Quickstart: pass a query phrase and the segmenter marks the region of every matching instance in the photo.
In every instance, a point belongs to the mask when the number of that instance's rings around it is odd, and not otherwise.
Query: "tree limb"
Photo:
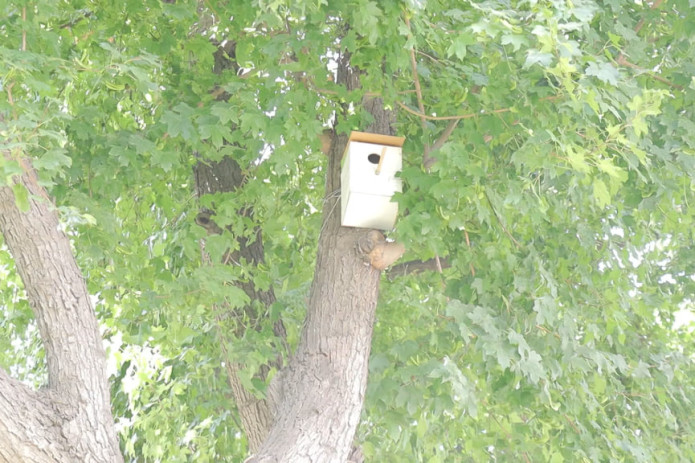
[[[391,267],[387,273],[389,279],[393,279],[399,277],[407,275],[420,273],[424,271],[440,271],[436,258],[432,258],[425,261],[415,260],[402,263]],[[439,258],[441,269],[451,268],[451,265],[447,258]]]
[[[453,119],[448,125],[435,142],[432,146],[430,150],[427,158],[424,162],[424,167],[428,169],[438,160],[430,154],[433,152],[435,152],[441,148],[446,142],[453,132],[458,123],[461,119]]]
[[[16,264],[17,271],[23,281],[29,303],[35,316],[45,350],[48,369],[48,395],[53,398],[52,405],[61,409],[60,424],[62,438],[72,442],[71,447],[82,453],[74,456],[81,461],[122,462],[110,407],[110,393],[106,373],[105,355],[97,322],[84,279],[74,259],[69,239],[62,230],[56,213],[44,189],[39,184],[29,160],[19,159],[25,171],[21,176],[15,176],[11,181],[18,190],[26,189],[29,195],[27,212],[21,212],[16,204],[13,189],[8,186],[0,187],[0,230]],[[11,422],[4,422],[3,427],[13,426]],[[6,158],[11,159],[10,153],[3,153]],[[36,433],[33,439],[42,439]]]
[[[4,370],[0,369],[0,462],[6,463],[25,461],[52,463],[58,461],[71,461],[76,456],[69,452],[59,426],[59,417],[43,399],[41,395],[8,375]]]

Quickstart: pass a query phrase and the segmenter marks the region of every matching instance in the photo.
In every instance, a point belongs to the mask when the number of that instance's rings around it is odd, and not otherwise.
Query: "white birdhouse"
[[[393,229],[398,211],[397,203],[391,201],[393,194],[402,190],[401,180],[395,176],[402,169],[402,148],[405,138],[399,137],[352,131],[342,160],[341,181],[341,226],[381,229]]]

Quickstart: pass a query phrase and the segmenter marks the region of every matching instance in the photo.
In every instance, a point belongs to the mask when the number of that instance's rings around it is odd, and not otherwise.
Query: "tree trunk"
[[[16,263],[17,270],[23,281],[29,302],[34,313],[45,350],[48,370],[48,386],[36,392],[0,371],[0,462],[123,462],[110,408],[110,395],[105,365],[105,357],[98,325],[84,280],[72,253],[69,239],[61,230],[56,212],[45,191],[39,184],[29,161],[21,160],[24,175],[14,178],[14,182],[23,186],[29,191],[29,211],[21,212],[16,205],[11,187],[0,187],[0,231]]]
[[[322,231],[320,235],[315,273],[310,294],[307,316],[298,350],[285,371],[278,375],[278,387],[281,400],[270,432],[256,455],[248,461],[256,463],[289,461],[296,462],[345,462],[351,452],[354,435],[359,422],[367,383],[368,364],[378,291],[380,271],[366,262],[361,250],[375,246],[370,230],[340,227],[340,164],[347,141],[347,135],[340,135],[333,138],[328,162]],[[363,104],[374,117],[374,123],[366,131],[391,135],[395,114],[384,109],[380,99],[368,99]],[[359,76],[349,65],[347,56],[343,56],[339,62],[338,81],[351,90],[359,86]]]

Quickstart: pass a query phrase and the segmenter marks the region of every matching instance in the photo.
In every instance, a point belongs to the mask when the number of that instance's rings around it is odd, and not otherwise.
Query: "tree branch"
[[[643,72],[650,77],[671,87],[679,90],[683,90],[685,88],[683,86],[673,83],[661,76],[649,70],[639,66],[631,62],[626,59],[623,53],[620,53],[617,59],[616,58],[616,63],[622,66],[642,72]]]
[[[403,276],[420,273],[426,271],[440,271],[440,267],[444,269],[452,267],[447,258],[439,258],[440,266],[437,265],[437,258],[433,258],[425,261],[417,260],[405,262],[391,267],[387,273],[389,279],[392,279]]]
[[[453,119],[448,125],[432,146],[427,157],[424,162],[424,167],[429,170],[434,163],[438,160],[430,154],[433,152],[435,152],[441,148],[446,142],[453,132],[458,123],[460,119]]]
[[[69,461],[73,456],[68,452],[60,435],[60,429],[58,415],[47,405],[39,394],[20,382],[10,377],[4,370],[0,369],[0,462],[17,462],[21,461],[44,462]],[[42,442],[36,442],[36,436],[41,436]]]
[[[16,204],[13,188],[8,186],[0,187],[0,231],[15,261],[17,270],[24,284],[28,300],[36,319],[46,353],[49,381],[48,393],[53,397],[60,398],[63,438],[76,442],[83,441],[85,445],[72,445],[85,453],[77,456],[80,461],[98,461],[111,462],[122,461],[110,408],[110,393],[105,370],[105,355],[96,318],[82,274],[73,257],[69,239],[61,229],[57,215],[44,190],[39,184],[29,161],[20,159],[25,173],[10,180],[17,191],[25,190],[29,193],[27,213],[20,211]],[[93,431],[84,435],[78,435],[86,430]],[[90,442],[99,442],[95,449]],[[12,159],[6,151],[3,156]],[[32,438],[39,439],[39,433]]]
[[[452,134],[460,119],[453,119],[448,125],[439,137],[432,146],[431,149],[432,152],[439,150],[445,143]]]
[[[415,46],[414,44],[410,51],[410,60],[417,101],[420,114],[424,114],[425,112],[421,88],[415,55]],[[429,154],[430,150],[428,144],[424,144],[423,163],[426,166],[433,163],[430,158]],[[412,32],[409,18],[406,13],[405,18],[405,23],[408,29],[410,38],[412,39]],[[421,117],[421,125],[424,133],[427,127],[425,118]]]

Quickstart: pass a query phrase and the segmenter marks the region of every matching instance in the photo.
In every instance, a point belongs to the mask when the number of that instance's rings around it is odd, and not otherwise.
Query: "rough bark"
[[[380,275],[380,271],[369,263],[359,244],[371,239],[370,230],[340,227],[339,195],[333,194],[340,189],[340,163],[348,137],[343,134],[333,138],[328,161],[322,230],[319,240],[315,274],[311,289],[306,320],[297,352],[286,369],[278,377],[281,400],[270,432],[255,456],[250,458],[249,462],[345,462],[350,454],[354,436],[360,418],[367,381],[367,371]],[[365,131],[393,135],[394,112],[384,110],[382,100],[375,98],[366,100],[362,104],[374,117],[374,123]],[[359,87],[359,75],[350,68],[348,60],[344,55],[339,62],[338,81],[352,89]]]
[[[227,340],[232,333],[220,332],[222,352],[226,367],[227,375],[251,452],[257,450],[268,432],[272,421],[270,409],[266,400],[258,398],[244,388],[239,377],[239,371],[241,367],[226,349]],[[194,169],[196,188],[199,197],[208,194],[231,192],[241,187],[244,182],[244,177],[238,162],[226,156],[220,162],[199,162]],[[223,260],[230,265],[241,262],[254,266],[263,261],[263,243],[260,230],[256,230],[256,239],[250,242],[242,237],[238,239],[239,249]],[[261,302],[268,308],[276,299],[272,290],[258,291],[252,281],[241,281],[237,284],[248,295],[250,300]],[[207,229],[209,233],[220,233],[224,231],[215,224],[213,212],[205,211],[197,216],[197,223]],[[279,322],[275,328],[276,334],[284,338],[284,328]],[[224,318],[220,312],[228,309],[224,307],[214,308],[220,318]],[[250,215],[253,210],[246,208],[239,213]],[[251,312],[251,306],[243,309]],[[250,317],[255,318],[253,314],[249,313]]]
[[[0,187],[0,231],[16,263],[17,270],[23,281],[29,302],[34,313],[45,350],[48,370],[48,386],[37,392],[12,379],[4,372],[0,372],[0,462],[122,462],[110,407],[110,396],[105,364],[105,355],[96,318],[83,277],[75,261],[68,238],[61,230],[56,212],[43,189],[38,185],[36,177],[27,160],[22,163],[26,173],[14,179],[30,192],[29,210],[23,213],[16,207],[14,195],[10,187]]]

